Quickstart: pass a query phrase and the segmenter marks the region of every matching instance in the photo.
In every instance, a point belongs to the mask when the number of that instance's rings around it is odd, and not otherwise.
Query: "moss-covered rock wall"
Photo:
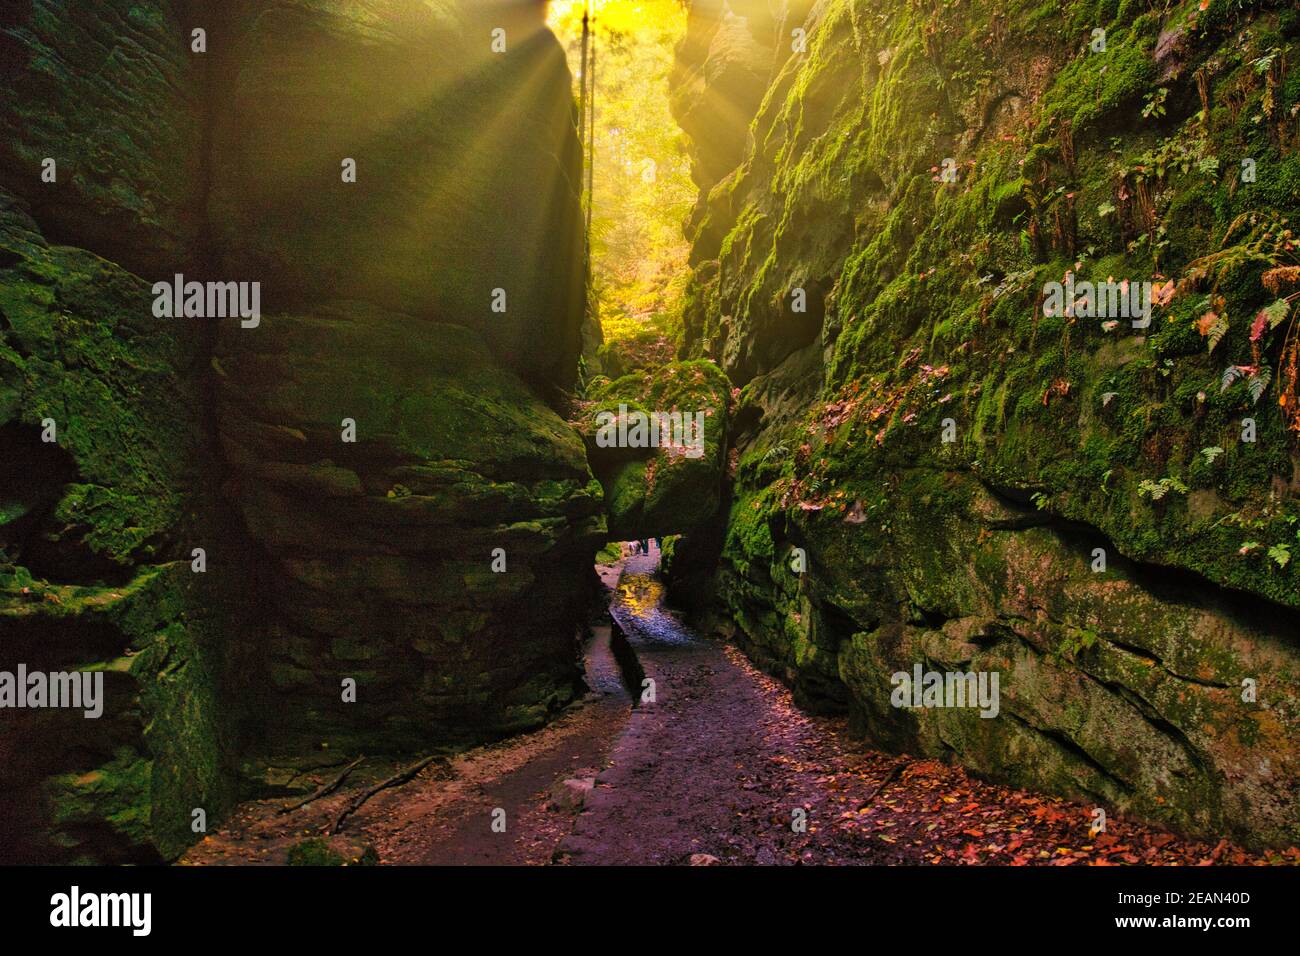
[[[0,196],[0,434],[4,447],[0,504],[0,670],[103,672],[104,714],[94,720],[70,710],[3,711],[5,858],[35,862],[125,859],[144,863],[177,854],[192,838],[193,809],[217,817],[231,806],[239,662],[248,651],[236,646],[245,560],[237,527],[223,521],[215,478],[219,466],[204,438],[201,341],[192,325],[153,318],[148,283],[86,250],[50,245],[11,195]],[[203,574],[192,569],[196,547],[211,564]]]
[[[496,363],[476,333],[353,302],[320,307],[309,314],[270,316],[254,334],[231,321],[223,330],[215,361],[219,379],[219,433],[232,476],[227,489],[265,555],[258,580],[275,620],[266,633],[267,666],[258,704],[270,728],[265,750],[277,758],[310,753],[324,742],[332,751],[419,748],[433,741],[463,742],[535,727],[572,701],[581,692],[578,639],[594,552],[606,541],[601,488],[591,475],[580,436],[513,374]],[[345,700],[344,681],[356,684],[354,701]],[[356,440],[343,439],[350,422]]]
[[[881,745],[958,759],[990,776],[1081,797],[1194,833],[1266,844],[1294,843],[1299,834],[1300,594],[1293,322],[1300,261],[1294,226],[1300,200],[1300,22],[1290,4],[1212,0],[1158,8],[1109,0],[1063,4],[820,0],[806,16],[807,51],[786,53],[757,100],[745,154],[702,196],[683,354],[716,359],[739,387],[739,469],[716,587],[723,626],[812,705],[849,710],[862,732]],[[891,674],[927,669],[999,671],[1001,715],[890,706]],[[1150,325],[1045,301],[1068,273],[1072,281],[1151,283]]]
[[[569,71],[535,4],[400,0],[347,4],[196,0],[84,3],[24,0],[0,12],[0,669],[103,671],[106,711],[97,721],[68,710],[0,710],[0,859],[34,862],[170,860],[242,796],[291,777],[274,768],[342,753],[426,748],[536,725],[573,698],[579,674],[576,634],[604,519],[580,438],[547,404],[574,378],[584,295],[578,211],[578,152]],[[216,319],[160,317],[152,285],[180,273],[193,282],[260,282],[261,320],[219,333]],[[355,704],[344,704],[344,677],[356,681]],[[343,440],[343,418],[356,422],[356,443]]]

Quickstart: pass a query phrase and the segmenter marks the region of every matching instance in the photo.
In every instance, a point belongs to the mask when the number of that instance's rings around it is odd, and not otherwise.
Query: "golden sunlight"
[[[554,0],[547,20],[567,52],[577,97],[590,110],[583,123],[590,149],[585,197],[591,208],[591,259],[594,299],[606,342],[654,333],[678,309],[689,248],[681,230],[695,197],[687,143],[669,107],[669,79],[676,47],[686,30],[686,10],[678,0]],[[589,31],[590,76],[583,78],[583,9],[590,10]]]

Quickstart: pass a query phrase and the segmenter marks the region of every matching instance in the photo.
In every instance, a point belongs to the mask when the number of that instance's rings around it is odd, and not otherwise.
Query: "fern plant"
[[[1154,502],[1161,500],[1171,491],[1175,491],[1181,494],[1186,494],[1189,490],[1187,485],[1176,477],[1171,476],[1157,480],[1145,479],[1138,484],[1139,496],[1148,497]]]

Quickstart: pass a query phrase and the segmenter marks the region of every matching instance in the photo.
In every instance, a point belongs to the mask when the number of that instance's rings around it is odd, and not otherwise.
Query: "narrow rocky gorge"
[[[374,801],[324,853],[399,863],[854,862],[1044,862],[1093,854],[1088,808],[1118,815],[1122,862],[1240,861],[1300,844],[1300,341],[1292,318],[1300,291],[1300,15],[1285,2],[1093,0],[691,0],[668,91],[699,196],[684,225],[690,248],[677,338],[665,361],[598,349],[583,214],[584,166],[574,76],[541,4],[500,0],[21,0],[0,13],[0,668],[103,673],[106,712],[0,711],[0,862],[301,862],[303,822],[327,832],[358,789],[431,754],[429,769]],[[999,676],[997,709],[899,706],[895,675],[915,671]],[[1148,325],[1047,305],[1047,287],[1112,279],[1153,291]],[[160,313],[154,282],[261,283],[256,316]],[[608,440],[608,428],[662,420],[689,423],[669,442]],[[593,569],[601,548],[662,538],[656,560],[621,549],[605,594]],[[614,687],[614,667],[659,682],[659,710],[634,708],[640,680]],[[366,757],[352,779],[296,816],[280,812]],[[491,842],[485,815],[508,804],[511,840]],[[609,645],[597,607],[610,602],[629,643]],[[793,810],[811,814],[820,837],[789,830]],[[1061,825],[1030,834],[1028,813]]]

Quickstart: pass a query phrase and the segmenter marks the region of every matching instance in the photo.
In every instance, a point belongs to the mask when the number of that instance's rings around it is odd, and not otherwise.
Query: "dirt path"
[[[611,607],[653,685],[654,701],[640,703],[572,834],[561,844],[561,860],[585,864],[644,864],[685,863],[700,853],[728,862],[773,863],[808,855],[825,858],[814,850],[829,794],[816,775],[801,768],[805,758],[820,764],[833,750],[836,763],[844,759],[832,739],[790,705],[788,696],[725,645],[695,636],[662,607],[662,587],[654,577],[654,557],[629,558]],[[801,815],[808,824],[804,834],[796,823]]]
[[[364,788],[385,779],[404,765],[390,761],[372,762],[358,772],[339,791],[285,815],[278,811],[293,800],[283,798],[245,802],[222,828],[188,851],[181,865],[245,864],[285,864],[293,848],[322,839],[331,851],[345,859],[358,859],[369,850],[382,864],[454,864],[510,865],[547,863],[572,823],[572,814],[554,806],[551,788],[569,778],[593,778],[605,765],[630,716],[631,700],[609,646],[609,627],[597,628],[586,654],[587,698],[569,713],[539,731],[471,750],[427,769],[411,783],[379,793],[348,819],[340,835],[328,834],[344,807]],[[493,812],[505,810],[505,832],[493,831]],[[337,768],[314,775],[312,786],[328,781]]]
[[[653,686],[653,698],[633,708],[610,645],[609,628],[599,629],[587,653],[589,698],[569,714],[538,732],[470,751],[429,769],[413,782],[378,794],[350,819],[342,835],[328,839],[331,850],[357,859],[368,846],[383,864],[836,864],[911,864],[1242,863],[1263,861],[1227,844],[1197,843],[1111,817],[1105,833],[1091,833],[1092,807],[976,781],[958,767],[870,751],[849,737],[843,720],[808,716],[796,708],[787,689],[754,668],[736,649],[695,634],[664,608],[662,587],[654,575],[657,555],[633,557],[602,575],[613,592],[610,608]],[[246,803],[229,824],[188,853],[183,864],[285,862],[291,848],[323,833],[360,787],[395,771],[391,764],[369,766],[346,789],[290,814],[277,814],[283,800]],[[1274,862],[1297,862],[1291,851],[1269,857]]]
[[[629,558],[610,607],[654,683],[655,701],[639,706],[571,835],[561,843],[560,861],[582,864],[676,864],[698,862],[785,864],[1025,864],[1254,862],[1255,858],[1224,842],[1216,846],[1181,840],[1159,830],[1111,818],[1105,832],[1092,833],[1092,808],[974,780],[961,767],[870,751],[848,736],[844,720],[812,717],[796,709],[788,689],[755,668],[735,648],[697,636],[666,611],[653,557]]]

